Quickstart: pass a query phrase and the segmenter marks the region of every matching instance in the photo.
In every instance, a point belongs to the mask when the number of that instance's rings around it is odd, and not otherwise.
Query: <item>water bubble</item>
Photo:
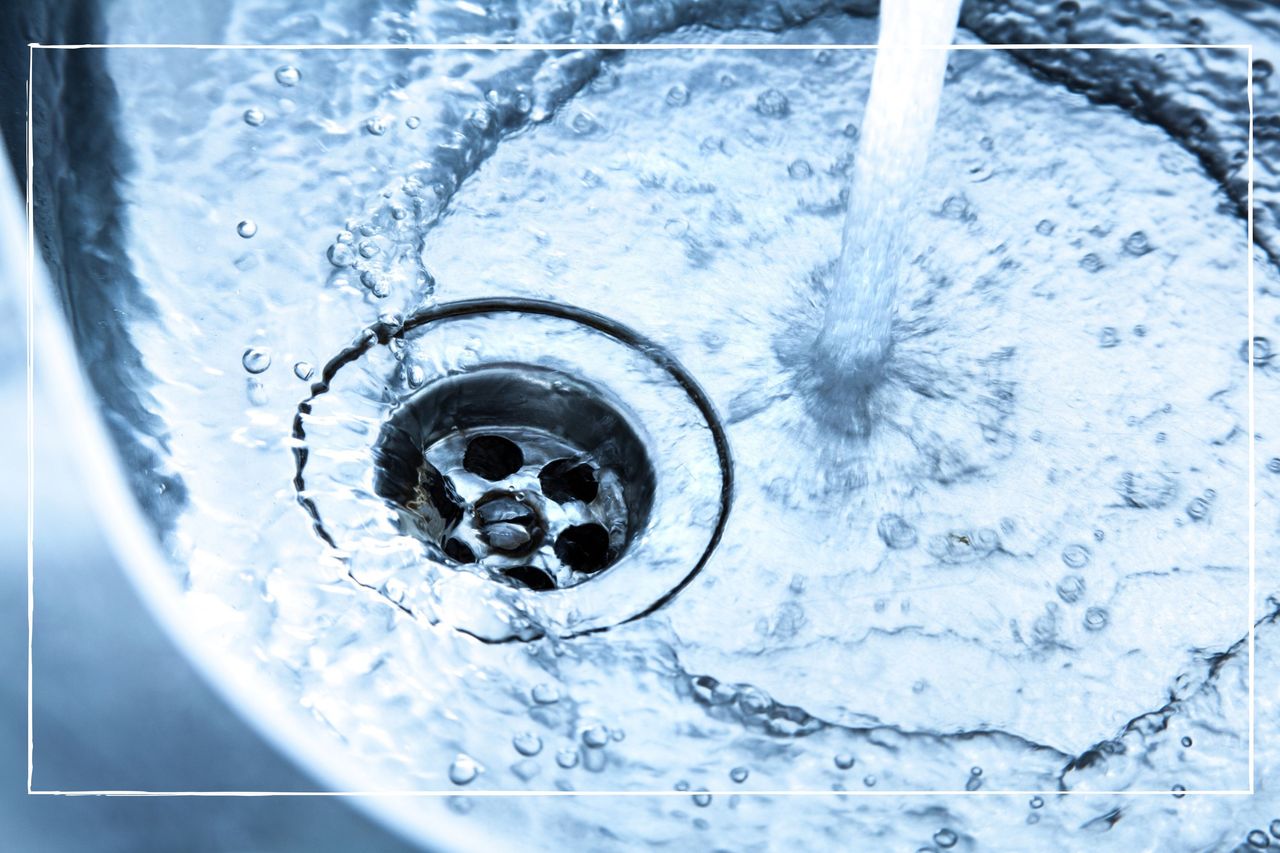
[[[250,108],[245,111],[243,115],[243,119],[246,124],[254,127],[261,126],[265,120],[265,115],[262,110],[255,108]]]
[[[420,118],[417,116],[409,116],[405,121],[405,125],[410,129],[416,129],[420,126],[421,122]]]
[[[1099,271],[1103,265],[1100,257],[1095,253],[1087,253],[1079,262],[1079,266],[1088,272],[1095,273]]]
[[[294,373],[297,378],[304,381],[310,380],[314,375],[314,367],[308,362],[304,361],[300,361],[294,364]]]
[[[367,259],[374,257],[380,252],[380,248],[377,243],[371,240],[363,240],[359,245],[358,249],[361,256]]]
[[[375,136],[381,136],[386,132],[390,125],[390,120],[384,116],[375,116],[366,120],[365,124],[365,128],[368,133]]]
[[[409,213],[408,209],[400,205],[395,205],[390,208],[391,216],[397,221],[402,221],[408,217]]]
[[[253,220],[242,220],[237,226],[237,233],[243,238],[251,238],[258,232],[258,227]]]
[[[1252,351],[1254,367],[1264,367],[1269,363],[1273,356],[1268,337],[1257,336],[1252,339],[1253,346]],[[1248,364],[1250,358],[1250,351],[1249,342],[1247,338],[1241,345],[1239,352],[1240,360]]]
[[[1113,327],[1104,327],[1099,334],[1099,345],[1103,348],[1111,348],[1117,346],[1120,341],[1118,331]]]
[[[732,769],[729,774],[730,778],[733,782],[741,784],[741,783],[745,782],[749,775],[749,768],[740,766]]]
[[[778,89],[770,88],[761,93],[757,98],[755,106],[756,111],[763,116],[774,118],[786,117],[790,111],[790,105],[787,96]]]
[[[600,748],[605,746],[609,741],[609,731],[607,727],[603,725],[594,725],[584,731],[582,737],[583,742],[589,747],[594,748]]]
[[[268,351],[250,347],[245,350],[242,356],[242,365],[247,372],[254,375],[263,373],[271,366],[271,357]]]
[[[1077,575],[1068,575],[1059,582],[1056,587],[1056,591],[1058,595],[1065,603],[1073,604],[1079,601],[1083,596],[1085,588],[1085,582],[1083,578]]]
[[[1254,829],[1248,833],[1246,840],[1252,846],[1256,848],[1265,848],[1270,846],[1270,840],[1265,832],[1260,829]]]
[[[788,174],[793,179],[801,180],[809,178],[813,172],[812,168],[808,162],[802,159],[797,159],[788,166]]]
[[[690,96],[688,89],[683,85],[677,83],[670,88],[667,93],[665,99],[667,104],[671,106],[682,106],[688,103]]]
[[[460,786],[468,784],[475,779],[479,772],[479,766],[472,758],[464,754],[458,754],[449,769],[449,778],[452,783]]]
[[[915,528],[901,516],[894,514],[883,514],[877,524],[877,531],[880,537],[890,549],[904,549],[912,547],[916,544],[918,538]]]
[[[712,801],[712,795],[703,788],[693,794],[692,799],[695,805],[699,807],[708,807]]]
[[[349,244],[342,242],[336,242],[331,244],[327,252],[328,259],[333,266],[340,268],[351,266],[355,261],[355,252]]]
[[[1199,521],[1207,516],[1209,509],[1209,503],[1202,497],[1196,497],[1189,502],[1186,507],[1187,515],[1194,521]]]
[[[983,775],[983,769],[979,766],[973,766],[970,770],[970,774],[975,777]]]
[[[556,755],[556,762],[561,768],[568,769],[576,767],[579,762],[579,754],[577,748],[573,747],[567,747],[559,750]]]
[[[278,68],[275,72],[275,79],[281,85],[287,87],[292,87],[297,85],[300,81],[301,76],[300,72],[297,68],[290,65],[286,65]]]
[[[956,833],[950,829],[944,828],[935,833],[933,837],[933,842],[940,847],[946,849],[954,846],[958,841],[958,837]]]
[[[853,767],[856,762],[855,757],[851,755],[842,753],[835,756],[834,759],[835,766],[839,769],[843,770],[847,770]]]
[[[570,122],[571,129],[578,135],[587,135],[598,129],[599,125],[594,116],[588,112],[583,110],[576,113]]]
[[[1078,544],[1072,544],[1065,547],[1061,555],[1064,563],[1069,567],[1075,569],[1083,568],[1089,564],[1091,557],[1091,553],[1086,546]]]
[[[537,734],[530,732],[525,732],[516,735],[513,739],[512,743],[517,752],[524,756],[533,756],[538,754],[542,748],[542,742],[540,738]]]
[[[1180,799],[1186,796],[1185,795],[1186,787],[1181,784],[1174,784],[1171,789],[1174,797]]]
[[[965,787],[966,791],[975,791],[981,788],[983,781],[981,777],[976,775],[971,775],[966,782]]]
[[[859,129],[854,123],[849,123],[843,128],[842,133],[846,138],[857,139],[859,134]]]
[[[1280,838],[1280,819],[1274,819],[1269,826],[1269,832],[1273,837]]]
[[[1107,609],[1100,607],[1090,607],[1086,612],[1084,619],[1084,627],[1091,631],[1099,631],[1106,627],[1110,618]]]
[[[1147,329],[1144,325],[1138,324],[1133,327],[1132,330],[1133,334],[1138,337],[1145,337],[1147,333]]]
[[[876,776],[870,774],[864,777],[863,782],[864,786],[869,787],[874,787],[877,782]]]
[[[268,397],[265,386],[262,382],[250,378],[247,383],[246,390],[247,396],[251,405],[256,406],[264,406],[268,401]]]
[[[1274,457],[1268,461],[1267,466],[1268,471],[1274,474],[1280,474],[1280,457]]]
[[[1043,807],[1044,803],[1043,798],[1037,795],[1032,797],[1030,801],[1030,807],[1033,809],[1039,809]]]
[[[422,367],[415,365],[410,367],[407,373],[407,380],[409,385],[414,388],[420,387],[425,380],[425,374]]]
[[[1129,235],[1124,242],[1124,250],[1128,253],[1135,256],[1145,255],[1151,251],[1147,235],[1142,231],[1136,231]]]
[[[1047,219],[1043,219],[1038,222],[1036,226],[1036,230],[1040,235],[1048,236],[1052,234],[1056,227],[1054,223]]]
[[[1181,737],[1181,744],[1184,748],[1188,748],[1192,746],[1193,742],[1192,738],[1188,736]]]
[[[560,700],[560,696],[559,691],[554,685],[543,683],[537,685],[532,689],[531,694],[534,701],[539,704],[553,704]]]

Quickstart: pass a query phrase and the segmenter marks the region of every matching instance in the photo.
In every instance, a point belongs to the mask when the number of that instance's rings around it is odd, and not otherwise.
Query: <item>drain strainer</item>
[[[296,419],[298,472],[295,484],[321,535],[343,554],[352,578],[415,614],[491,641],[598,631],[652,612],[681,590],[703,566],[719,539],[731,500],[731,466],[725,434],[705,394],[673,357],[632,330],[590,312],[541,301],[498,299],[436,305],[399,323],[375,326],[328,365]]]

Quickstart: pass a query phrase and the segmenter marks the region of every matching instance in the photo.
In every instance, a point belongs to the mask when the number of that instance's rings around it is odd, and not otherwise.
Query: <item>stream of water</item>
[[[829,398],[830,411],[860,432],[869,426],[863,402],[868,388],[879,382],[891,351],[898,280],[906,273],[905,236],[937,116],[947,64],[947,47],[953,40],[961,0],[889,0],[881,6],[875,69],[861,130],[842,233],[841,249],[817,345],[815,372],[819,378],[819,393]]]

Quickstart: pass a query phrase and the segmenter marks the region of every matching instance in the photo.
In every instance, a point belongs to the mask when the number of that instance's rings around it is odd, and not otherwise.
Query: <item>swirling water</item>
[[[123,246],[143,307],[105,327],[139,352],[128,379],[150,416],[131,425],[161,465],[138,473],[139,491],[169,482],[157,525],[187,598],[193,631],[258,679],[261,702],[286,710],[318,745],[350,760],[350,788],[665,791],[671,798],[423,801],[420,812],[462,811],[480,827],[500,820],[526,843],[621,849],[641,842],[713,848],[1212,850],[1277,842],[1274,606],[1276,444],[1262,417],[1276,374],[1254,341],[1252,377],[1259,409],[1256,469],[1250,472],[1246,292],[1249,244],[1234,192],[1232,100],[1244,69],[1236,53],[1171,51],[1151,89],[1199,99],[1208,130],[1187,139],[1109,94],[1095,66],[993,51],[952,56],[932,156],[921,177],[884,378],[871,395],[872,428],[855,443],[831,435],[796,388],[822,324],[874,58],[862,50],[708,51],[118,51],[107,62],[120,99],[119,133],[130,150]],[[590,637],[488,645],[452,628],[448,613],[402,607],[414,579],[399,542],[349,556],[320,541],[295,496],[292,418],[316,371],[370,326],[437,301],[496,295],[536,296],[587,307],[636,327],[672,350],[705,386],[727,422],[739,486],[729,530],[699,580],[652,617]],[[612,4],[597,11],[494,6],[384,7],[362,18],[242,2],[220,26],[228,41],[631,40],[826,43],[875,41],[875,23],[799,3],[750,14],[733,5]],[[356,385],[349,430],[372,430],[432,354],[382,347],[383,380]],[[1247,478],[1258,477],[1257,768],[1249,779]],[[1259,260],[1256,336],[1275,335],[1277,273]],[[967,6],[961,39],[1032,23]],[[884,792],[1015,791],[1008,795],[851,796]],[[370,460],[334,454],[359,489]],[[1182,791],[1246,789],[1253,780],[1258,796],[1204,797]],[[803,799],[757,793],[789,790],[829,792]]]

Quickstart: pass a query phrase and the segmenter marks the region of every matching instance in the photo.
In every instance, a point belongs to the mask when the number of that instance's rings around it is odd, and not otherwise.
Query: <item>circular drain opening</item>
[[[443,623],[488,641],[595,632],[646,615],[669,601],[698,574],[719,541],[731,504],[732,478],[728,445],[722,426],[704,392],[671,354],[635,332],[600,315],[550,303],[513,298],[434,305],[395,324],[378,324],[330,362],[298,411],[295,427],[298,495],[321,536],[338,550],[352,578],[432,623]]]
[[[598,576],[617,562],[648,523],[655,489],[655,473],[643,441],[627,417],[603,391],[556,370],[533,365],[493,365],[432,381],[405,401],[383,426],[374,451],[376,493],[400,508],[404,530],[435,546],[454,566],[475,565],[493,579],[536,591],[570,588]]]

